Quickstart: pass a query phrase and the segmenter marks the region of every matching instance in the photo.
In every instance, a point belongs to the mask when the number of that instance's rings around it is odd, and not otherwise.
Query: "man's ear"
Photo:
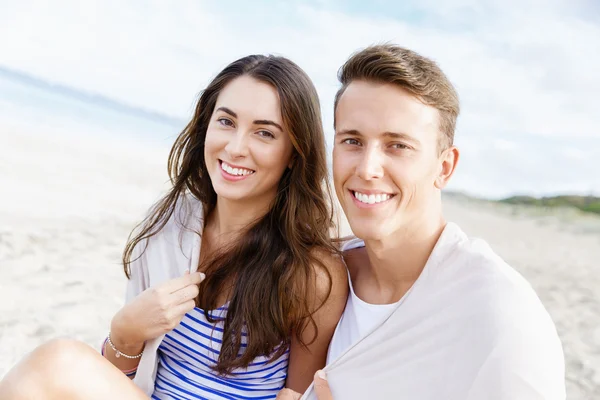
[[[438,176],[436,177],[435,184],[436,188],[443,189],[448,183],[454,173],[459,159],[460,153],[458,147],[453,146],[443,151],[439,158],[439,163],[440,161]]]

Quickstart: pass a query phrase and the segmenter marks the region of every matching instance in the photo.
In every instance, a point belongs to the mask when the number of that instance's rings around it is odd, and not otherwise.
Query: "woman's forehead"
[[[222,106],[234,112],[239,119],[264,120],[270,120],[282,125],[281,109],[278,92],[273,86],[248,76],[243,76],[233,80],[226,85],[219,95],[215,107],[215,111]]]

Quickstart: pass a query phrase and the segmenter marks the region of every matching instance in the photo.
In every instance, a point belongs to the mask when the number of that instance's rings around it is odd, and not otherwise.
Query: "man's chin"
[[[374,241],[381,240],[389,235],[385,232],[387,232],[381,224],[371,222],[367,224],[361,223],[357,221],[355,224],[349,223],[353,233],[358,238],[364,241]]]

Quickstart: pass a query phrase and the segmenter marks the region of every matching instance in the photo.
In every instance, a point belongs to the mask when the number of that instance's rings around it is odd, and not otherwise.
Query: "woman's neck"
[[[226,241],[235,237],[241,232],[268,212],[270,204],[247,201],[234,201],[222,198],[217,198],[217,202],[213,210],[207,217],[205,228],[209,230],[213,234],[210,236],[221,238]]]

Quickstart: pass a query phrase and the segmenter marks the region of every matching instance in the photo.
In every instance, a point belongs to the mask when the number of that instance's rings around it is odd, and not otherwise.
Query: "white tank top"
[[[327,359],[327,364],[334,360],[344,352],[349,347],[368,334],[390,316],[399,303],[385,304],[371,304],[364,301],[357,296],[354,290],[350,275],[349,278],[350,291],[344,312],[337,326],[329,347]],[[342,247],[342,251],[346,251],[366,246],[361,239],[356,238],[345,243]]]

